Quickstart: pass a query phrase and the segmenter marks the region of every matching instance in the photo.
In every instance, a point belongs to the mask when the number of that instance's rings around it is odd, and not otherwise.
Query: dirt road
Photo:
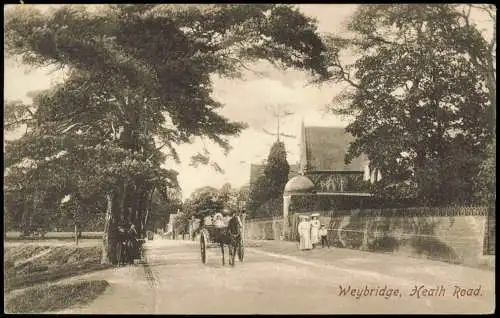
[[[101,297],[85,307],[61,312],[87,314],[93,313],[200,314],[234,313],[239,314],[324,313],[489,313],[494,311],[494,272],[469,268],[437,262],[373,254],[361,254],[357,251],[339,253],[339,262],[322,262],[304,253],[303,257],[282,255],[257,248],[247,248],[244,263],[237,262],[234,268],[221,265],[220,250],[208,249],[208,264],[202,265],[197,242],[158,240],[147,242],[147,254],[148,264],[120,268],[107,272],[105,279],[112,285]]]

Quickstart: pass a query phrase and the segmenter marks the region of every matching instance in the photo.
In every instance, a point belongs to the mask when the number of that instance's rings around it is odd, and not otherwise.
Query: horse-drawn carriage
[[[234,266],[235,255],[238,254],[238,259],[242,262],[244,258],[244,254],[243,225],[239,216],[237,215],[230,216],[224,219],[221,213],[214,211],[205,211],[202,214],[202,219],[199,230],[200,238],[200,244],[201,260],[205,265],[207,262],[207,249],[212,248],[220,247],[222,255],[222,264],[225,265],[224,249],[224,245],[227,245],[229,250],[229,264]]]

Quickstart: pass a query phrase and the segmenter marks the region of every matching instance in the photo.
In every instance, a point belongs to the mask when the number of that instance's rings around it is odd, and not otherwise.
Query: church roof
[[[361,157],[353,160],[349,165],[345,165],[344,159],[351,141],[353,141],[353,136],[346,132],[344,128],[336,127],[304,127],[303,135],[305,146],[305,152],[307,168],[307,172],[320,171],[363,171],[365,159]]]

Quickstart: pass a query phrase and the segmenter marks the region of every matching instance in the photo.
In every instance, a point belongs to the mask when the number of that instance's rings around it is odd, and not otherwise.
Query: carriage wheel
[[[203,264],[206,264],[207,259],[206,258],[206,239],[204,234],[202,233],[201,233],[200,237],[200,241],[201,259]]]
[[[238,258],[240,262],[243,262],[244,258],[244,251],[243,240],[241,240],[239,245],[238,248]]]

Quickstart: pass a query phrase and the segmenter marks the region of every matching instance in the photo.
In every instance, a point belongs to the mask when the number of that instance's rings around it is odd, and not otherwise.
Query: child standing
[[[321,244],[323,249],[325,244],[329,249],[329,244],[327,238],[327,230],[325,226],[326,225],[321,225],[319,230],[319,234],[321,238]]]

